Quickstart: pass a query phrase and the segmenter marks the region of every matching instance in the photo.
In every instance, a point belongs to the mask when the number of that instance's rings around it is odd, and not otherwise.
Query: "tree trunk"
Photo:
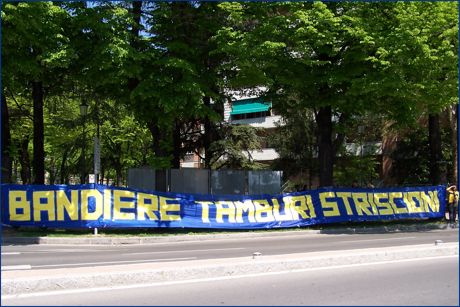
[[[11,137],[9,125],[9,115],[6,100],[3,89],[2,88],[1,99],[1,132],[2,130],[1,137],[1,174],[0,183],[10,183],[12,175],[12,162],[9,151],[11,142]]]
[[[118,168],[118,166],[115,170],[116,172],[116,186],[120,186],[120,181],[121,183],[122,179],[121,169]]]
[[[442,176],[440,166],[440,162],[442,161],[442,157],[441,140],[440,133],[439,114],[429,114],[429,135],[430,157],[430,180],[433,185],[437,185],[441,183]]]
[[[114,165],[116,176],[116,186],[120,186],[120,185],[122,181],[122,171],[121,156],[117,157],[116,158]]]
[[[142,12],[142,1],[133,1],[132,4],[132,13],[133,21],[131,29],[131,33],[132,35],[130,45],[133,47],[138,48],[139,43],[140,25],[141,18]]]
[[[131,32],[130,45],[134,50],[139,51],[139,44],[140,24],[142,12],[142,1],[133,1],[132,4],[132,14],[133,22],[131,26]],[[131,92],[138,86],[139,82],[138,78],[132,77],[128,79],[128,88]]]
[[[86,158],[86,123],[84,118],[83,126],[82,141],[82,145],[80,159],[80,184],[86,184],[87,173]]]
[[[57,177],[56,165],[56,161],[53,159],[54,160],[50,161],[50,167],[48,171],[49,171],[49,183],[50,185],[54,185],[56,181]]]
[[[29,184],[32,182],[31,178],[30,159],[28,150],[29,142],[29,137],[27,136],[21,141],[20,145],[19,152],[21,167],[21,179],[23,184]]]
[[[69,149],[65,149],[63,155],[60,167],[60,183],[65,185],[67,176],[66,171],[66,163],[68,155]]]
[[[158,126],[157,122],[153,120],[149,121],[151,122],[148,122],[148,127],[150,132],[152,136],[152,143],[153,151],[156,157],[166,157],[168,153],[164,149],[161,142],[164,138],[164,134],[160,129]]]
[[[392,175],[393,163],[392,155],[395,150],[397,145],[398,134],[391,130],[390,125],[391,127],[391,122],[385,122],[384,127],[384,131],[382,137],[382,174],[381,174],[383,182],[385,186],[390,186],[396,184]]]
[[[203,138],[204,156],[204,160],[205,168],[209,169],[211,167],[210,162],[211,162],[212,154],[210,150],[210,146],[212,141],[211,130],[211,122],[208,116],[207,115],[204,119],[204,134]],[[203,102],[205,107],[209,109],[210,105],[211,98],[206,96],[207,97],[203,97]]]
[[[332,129],[332,110],[331,106],[320,107],[318,114],[316,116],[316,120],[318,128],[318,145],[319,149],[318,153],[319,169],[319,183],[321,187],[333,185],[333,156]]]
[[[104,180],[106,179],[105,176],[105,168],[103,163],[101,163],[101,167],[99,180],[99,184],[104,184]]]
[[[38,81],[34,81],[32,84],[33,108],[33,158],[34,184],[44,184],[45,180],[45,166],[44,161],[45,157],[44,146],[44,131],[43,110],[44,106],[43,97],[44,95],[42,82]]]
[[[180,168],[181,148],[182,146],[181,139],[181,125],[180,123],[177,119],[174,126],[173,137],[173,156],[172,167],[178,169]]]

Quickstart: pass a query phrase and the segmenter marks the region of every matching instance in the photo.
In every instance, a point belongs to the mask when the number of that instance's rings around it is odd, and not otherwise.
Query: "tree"
[[[384,167],[388,170],[392,158],[398,157],[397,138],[403,139],[414,126],[426,123],[426,134],[408,147],[428,143],[429,158],[423,157],[423,161],[430,161],[429,171],[432,183],[443,182],[445,176],[454,176],[440,168],[446,158],[453,159],[456,149],[446,150],[446,135],[455,141],[455,115],[451,107],[456,100],[458,81],[457,63],[458,29],[457,8],[454,3],[221,3],[164,3],[136,1],[130,3],[89,3],[84,2],[42,3],[3,3],[2,8],[3,35],[2,108],[2,179],[21,177],[23,183],[43,183],[48,172],[50,182],[73,182],[75,174],[81,173],[82,183],[91,170],[90,161],[91,137],[100,126],[104,143],[103,176],[121,184],[127,167],[147,163],[157,168],[178,167],[185,153],[193,151],[201,155],[207,167],[263,167],[251,162],[250,153],[257,148],[257,134],[249,128],[221,125],[224,99],[228,90],[253,89],[273,103],[273,109],[283,116],[286,125],[274,139],[281,154],[281,165],[289,170],[317,168],[322,187],[344,182],[357,164],[350,156],[345,159],[342,145],[346,137],[353,142],[356,120],[367,119],[384,128]],[[79,115],[78,106],[83,100],[89,102],[89,113],[84,119]],[[450,120],[451,133],[445,131],[444,116]],[[368,113],[376,113],[379,120],[374,122]],[[369,174],[376,161],[369,159]],[[220,158],[224,155],[231,159],[225,164]]]
[[[222,55],[217,52],[212,38],[221,25],[220,11],[214,3],[158,3],[150,5],[133,2],[131,11],[132,19],[128,65],[126,71],[130,95],[127,101],[139,120],[147,125],[152,135],[153,149],[157,158],[153,165],[158,168],[171,167],[179,167],[180,160],[190,149],[201,155],[200,148],[204,148],[205,153],[203,158],[207,167],[213,154],[209,149],[216,135],[214,122],[219,121],[222,110],[220,63]],[[203,123],[204,129],[203,133],[196,126]]]
[[[34,155],[33,162],[34,184],[43,184],[45,179],[45,162],[43,117],[44,99],[49,89],[53,87],[55,80],[61,69],[67,67],[72,56],[72,51],[68,46],[68,40],[64,30],[64,26],[69,17],[66,11],[50,2],[41,3],[4,3],[2,9],[3,35],[5,39],[3,43],[3,61],[4,65],[2,73],[7,87],[11,87],[13,78],[24,88],[29,88],[33,102],[33,151]]]
[[[242,125],[234,125],[222,124],[218,130],[219,135],[219,139],[211,144],[210,148],[214,153],[213,158],[210,162],[213,169],[227,168],[234,169],[256,169],[265,168],[262,164],[255,162],[252,156],[252,152],[260,149],[261,147],[257,133],[258,129],[250,126]]]
[[[295,178],[294,180],[299,189],[306,187],[312,187],[313,178],[317,176],[316,165],[314,157],[317,154],[315,133],[316,127],[314,119],[314,115],[311,110],[307,109],[291,114],[290,117],[284,119],[281,125],[280,123],[275,132],[269,137],[269,144],[276,150],[279,155],[279,159],[275,160],[273,168],[283,170],[283,177],[288,178]]]
[[[1,120],[2,124],[1,129],[2,133],[1,138],[1,153],[2,157],[1,164],[1,177],[0,183],[9,183],[11,180],[11,168],[12,170],[11,161],[10,151],[11,141],[11,137],[9,125],[9,118],[8,109],[6,101],[6,97],[5,97],[3,88],[2,87],[1,98],[1,112],[2,116]]]
[[[375,39],[375,43],[378,48],[376,53],[369,58],[375,65],[374,69],[367,74],[362,83],[367,85],[370,94],[377,98],[377,107],[380,113],[384,114],[398,126],[402,127],[410,126],[419,121],[420,117],[425,116],[430,117],[428,122],[431,158],[430,166],[431,182],[437,184],[444,180],[439,167],[442,159],[439,122],[439,113],[454,102],[457,94],[457,70],[452,63],[458,62],[457,55],[458,43],[457,36],[458,30],[457,7],[454,3],[383,3],[376,6],[369,7],[369,15],[374,16],[373,20],[367,22],[367,26]]]
[[[333,166],[335,154],[344,136],[334,131],[333,115],[340,124],[354,113],[362,112],[366,105],[362,92],[356,89],[355,82],[364,75],[370,64],[366,59],[373,46],[361,22],[364,4],[336,3],[327,3],[316,2],[264,5],[248,4],[245,12],[235,16],[241,16],[238,30],[228,29],[222,33],[221,41],[229,51],[237,53],[238,80],[242,83],[267,86],[269,90],[266,94],[273,102],[274,108],[287,118],[294,113],[308,109],[313,110],[317,127],[318,161],[321,186],[331,186],[333,182]]]

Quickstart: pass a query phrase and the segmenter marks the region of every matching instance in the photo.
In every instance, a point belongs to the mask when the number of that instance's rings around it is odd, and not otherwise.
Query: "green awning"
[[[271,104],[272,103],[264,102],[262,98],[256,98],[252,99],[248,99],[233,101],[232,104],[232,110],[230,114],[231,115],[246,114],[250,113],[263,112],[270,110]]]

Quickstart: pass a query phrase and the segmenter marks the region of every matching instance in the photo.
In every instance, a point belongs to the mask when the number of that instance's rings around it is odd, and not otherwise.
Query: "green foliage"
[[[396,150],[392,155],[395,165],[393,174],[396,179],[398,184],[403,185],[430,184],[430,151],[428,139],[428,131],[422,126],[408,130],[403,133]],[[452,149],[450,143],[450,130],[444,126],[441,130],[442,150],[444,159],[439,162],[439,166],[443,172],[447,172],[447,175],[452,175],[453,171],[453,161],[456,157],[452,157]]]
[[[72,76],[68,85],[77,95],[95,95],[115,99],[121,99],[125,94],[121,86],[125,81],[125,77],[128,73],[126,65],[131,53],[128,41],[128,33],[127,25],[129,21],[129,15],[127,10],[121,6],[104,3],[90,7],[76,3],[64,3],[66,9],[74,13],[67,27],[70,34],[70,43],[75,51],[75,57],[69,72]]]
[[[380,183],[378,170],[379,163],[376,157],[371,155],[361,156],[345,155],[341,157],[340,161],[337,166],[335,174],[334,182],[339,186],[345,186],[349,187],[355,184],[361,187],[369,187],[371,183],[371,185],[375,186]]]
[[[69,45],[69,40],[65,32],[64,27],[69,18],[68,13],[60,7],[55,5],[50,2],[36,2],[32,3],[3,3],[2,10],[2,36],[4,40],[2,42],[2,49],[3,65],[2,74],[3,80],[10,80],[14,71],[14,78],[24,77],[28,80],[40,80],[46,77],[47,73],[53,72],[59,68],[67,67],[74,56],[74,52]]]
[[[252,152],[262,149],[261,147],[257,133],[259,129],[244,125],[222,125],[219,130],[220,137],[218,141],[211,144],[211,149],[214,153],[214,158],[211,163],[213,169],[227,168],[232,169],[261,169],[265,167],[262,164],[255,162],[252,157]]]
[[[110,175],[118,181],[126,178],[126,170],[131,167],[137,167],[147,165],[152,155],[150,151],[151,137],[149,131],[136,120],[129,112],[126,108],[121,108],[113,102],[109,102],[105,106],[104,110],[116,115],[109,119],[105,120],[101,126],[101,143],[102,148],[101,155],[102,168],[116,171]],[[96,131],[94,123],[91,128],[94,133]]]
[[[221,48],[232,55],[238,68],[236,76],[231,84],[235,86],[248,86],[262,85],[268,87],[267,95],[285,119],[293,119],[298,111],[310,108],[315,111],[324,106],[331,106],[336,115],[350,118],[370,112],[384,115],[402,127],[415,125],[421,116],[428,113],[437,113],[455,101],[458,85],[457,69],[458,29],[457,6],[453,3],[293,3],[222,5],[235,22],[235,26],[225,28],[219,32]],[[351,123],[338,123],[334,129],[338,134]]]
[[[308,110],[319,118],[320,111],[328,117],[317,121],[316,143],[322,147],[318,152],[319,160],[324,162],[320,170],[321,185],[328,184],[332,179],[332,166],[334,153],[333,138],[340,142],[339,132],[335,137],[328,123],[332,120],[330,112],[323,112],[331,108],[341,122],[353,114],[360,114],[372,106],[362,93],[354,88],[355,81],[361,79],[372,64],[366,59],[372,48],[371,40],[362,25],[361,19],[364,15],[364,4],[313,2],[315,3],[288,3],[262,4],[248,4],[245,14],[233,35],[228,32],[221,32],[226,37],[219,40],[224,45],[238,45],[240,48],[227,48],[235,53],[236,65],[239,69],[234,82],[234,86],[249,85],[261,85],[268,88],[266,95],[273,103],[274,108],[286,119],[294,118],[298,112]],[[298,144],[301,140],[296,139],[293,144]],[[320,135],[324,131],[328,135]]]
[[[458,47],[458,28],[457,7],[456,3],[440,2],[413,2],[409,3],[383,3],[377,6],[369,6],[369,14],[374,16],[376,20],[365,20],[367,26],[373,34],[377,48],[375,54],[369,55],[369,59],[374,65],[374,69],[360,82],[369,86],[369,93],[378,98],[376,106],[379,113],[385,114],[402,125],[415,123],[422,114],[431,113],[438,113],[451,104],[457,96],[458,80],[458,72],[456,68],[458,61],[457,53]]]
[[[276,160],[273,166],[276,169],[283,170],[283,176],[287,178],[301,174],[295,184],[302,186],[310,184],[308,179],[312,177],[316,174],[314,158],[316,151],[316,144],[314,116],[311,111],[307,110],[300,110],[292,116],[284,120],[282,125],[279,125],[274,133],[269,136],[269,146],[274,148],[279,153],[279,159]],[[310,176],[304,176],[307,172]]]
[[[429,184],[429,155],[428,157],[429,150],[427,133],[419,128],[407,134],[399,143],[397,150],[392,154],[395,161],[394,174],[397,179],[398,177],[399,184],[416,184],[418,183]]]
[[[46,167],[52,182],[70,182],[78,174],[92,172],[92,139],[99,123],[102,140],[102,166],[105,176],[122,183],[128,167],[148,164],[160,168],[170,167],[174,159],[192,151],[198,152],[211,143],[208,153],[213,168],[227,167],[249,169],[267,167],[252,161],[250,153],[260,148],[260,141],[266,137],[281,157],[273,167],[283,169],[288,176],[306,172],[315,177],[318,132],[322,129],[314,120],[320,108],[331,106],[334,120],[331,140],[341,141],[339,136],[352,143],[378,140],[383,119],[392,120],[400,131],[415,129],[426,115],[439,113],[456,102],[458,86],[458,9],[456,3],[440,2],[356,3],[352,2],[228,3],[176,2],[142,3],[140,31],[137,35],[132,3],[99,2],[88,5],[84,2],[2,2],[2,84],[10,114],[12,142],[10,152],[19,171],[28,167],[27,157],[32,149],[33,124],[32,120],[31,81],[42,81],[45,94],[45,135]],[[261,132],[244,126],[221,125],[225,92],[229,89],[253,88],[260,86],[267,88],[262,94],[273,103],[274,108],[286,122],[271,136],[261,136]],[[420,129],[407,135],[394,155],[400,183],[427,182],[428,152],[426,134]],[[371,157],[350,157],[336,141],[336,184],[349,185],[352,178],[376,179],[378,161]],[[452,159],[447,130],[442,130],[444,162]],[[85,119],[79,115],[79,106],[84,99],[91,107]],[[356,134],[359,125],[366,126],[366,138]],[[209,124],[204,134],[200,126],[205,122]],[[303,177],[293,184],[306,184]]]

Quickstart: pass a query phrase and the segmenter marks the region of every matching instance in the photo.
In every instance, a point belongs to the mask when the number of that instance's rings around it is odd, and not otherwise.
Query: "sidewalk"
[[[80,291],[89,287],[93,292],[102,287],[121,287],[133,285],[139,286],[166,282],[192,280],[203,278],[223,278],[233,276],[242,276],[252,274],[273,274],[277,272],[287,272],[323,268],[327,269],[335,266],[368,264],[409,259],[417,259],[435,257],[458,257],[458,243],[443,243],[439,244],[427,244],[421,245],[350,250],[316,252],[270,256],[258,255],[249,255],[245,257],[208,260],[201,260],[121,265],[75,268],[36,270],[2,271],[2,280],[1,293],[3,297],[7,296],[52,291]]]
[[[88,234],[83,234],[76,236],[49,237],[45,236],[29,237],[24,237],[18,236],[13,229],[3,227],[2,236],[2,245],[31,244],[51,244],[92,245],[144,244],[149,244],[165,242],[198,241],[235,238],[245,238],[275,236],[288,236],[294,234],[309,234],[313,235],[322,234],[339,234],[378,233],[407,232],[426,231],[450,229],[447,223],[437,222],[427,222],[423,221],[409,224],[402,224],[380,225],[345,227],[325,227],[322,229],[298,229],[298,228],[279,230],[272,230],[253,232],[244,231],[238,232],[199,234],[177,234],[163,235],[141,236],[126,236],[103,234],[94,235]]]

